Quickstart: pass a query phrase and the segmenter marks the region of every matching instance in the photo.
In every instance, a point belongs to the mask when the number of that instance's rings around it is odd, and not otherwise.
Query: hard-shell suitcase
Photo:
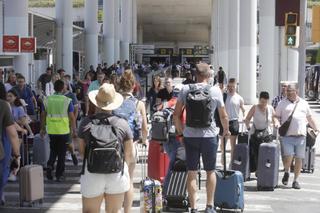
[[[249,145],[244,143],[242,143],[236,145],[234,151],[232,163],[232,170],[239,171],[242,173],[245,182],[246,181],[250,179],[249,156]]]
[[[48,135],[46,134],[43,139],[40,135],[41,134],[38,134],[34,136],[33,151],[33,163],[35,164],[42,165],[44,169],[45,168],[47,167],[47,161],[49,160],[50,150],[50,140]]]
[[[307,173],[312,173],[314,172],[315,156],[315,148],[309,147],[307,145],[305,153],[305,157],[302,162],[302,172]]]
[[[25,202],[27,202],[32,206],[37,202],[41,203],[42,204],[44,196],[44,185],[43,170],[42,166],[38,165],[28,165],[21,168],[20,173],[19,185],[20,187],[20,206],[23,206]]]
[[[258,168],[257,173],[257,189],[260,190],[269,190],[273,191],[277,186],[278,185],[279,169],[279,144],[274,142],[270,142],[272,143],[262,143],[259,148]]]
[[[242,124],[242,131],[238,136],[238,145],[237,143],[234,149],[233,157],[231,166],[232,170],[240,171],[243,175],[244,181],[246,181],[250,179],[250,165],[249,158],[250,160],[249,144],[250,140],[249,139],[249,133],[244,131],[245,125],[246,124]]]
[[[232,209],[244,211],[244,182],[242,173],[238,171],[231,170],[227,170],[226,167],[226,157],[224,152],[224,169],[222,170],[217,170],[216,173],[217,180],[215,193],[214,204],[216,208],[225,209]],[[226,143],[224,143],[224,150],[226,150],[226,146],[225,148]]]
[[[187,193],[187,171],[170,171],[170,175],[168,187],[167,191],[164,197],[165,209],[165,211],[172,211],[175,209],[183,209],[187,211],[188,211],[189,203]]]
[[[153,178],[151,179],[157,180],[163,183],[165,177],[169,167],[169,158],[167,154],[165,153],[161,147],[161,144],[155,141],[151,141],[149,144],[148,161],[148,177]]]
[[[162,189],[161,184],[159,181],[146,177],[146,159],[144,159],[144,160],[141,165],[142,165],[142,177],[140,195],[140,212],[143,213],[155,213],[162,212],[162,205],[163,201],[162,198]],[[146,153],[146,147],[142,147],[144,150],[145,155]]]

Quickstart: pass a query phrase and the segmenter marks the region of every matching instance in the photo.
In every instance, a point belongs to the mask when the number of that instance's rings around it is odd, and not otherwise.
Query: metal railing
[[[29,0],[29,7],[55,7],[55,0]],[[84,7],[84,0],[73,0],[73,7],[79,8],[80,7]]]

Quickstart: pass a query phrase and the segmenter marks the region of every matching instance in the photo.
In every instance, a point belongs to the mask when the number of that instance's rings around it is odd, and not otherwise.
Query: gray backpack
[[[164,142],[168,141],[170,132],[170,128],[171,130],[173,126],[172,115],[173,117],[173,109],[169,108],[167,108],[160,111],[155,112],[152,117],[152,123],[151,121],[152,127],[151,126],[152,136],[152,140],[161,141],[159,142]]]

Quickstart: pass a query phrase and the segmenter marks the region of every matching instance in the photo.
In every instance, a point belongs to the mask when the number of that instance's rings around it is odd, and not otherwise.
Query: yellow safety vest
[[[47,113],[46,120],[47,133],[53,135],[65,135],[70,133],[68,110],[71,99],[63,95],[55,94],[48,97],[44,100],[44,105]]]

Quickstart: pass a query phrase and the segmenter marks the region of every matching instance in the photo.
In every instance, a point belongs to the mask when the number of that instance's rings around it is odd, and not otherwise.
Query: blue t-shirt
[[[29,87],[25,86],[24,87],[22,90],[17,86],[16,85],[13,89],[17,92],[21,100],[22,98],[28,105],[26,107],[28,116],[29,115],[35,115],[35,111],[34,107],[33,98],[34,96],[31,89]]]
[[[25,112],[23,107],[21,106],[12,106],[11,109],[12,115],[15,121],[17,121],[21,119],[21,118],[26,116],[26,112]]]
[[[72,100],[71,103],[74,105],[72,106],[78,105],[78,99],[77,99],[75,94],[69,91],[69,92],[64,95]]]

